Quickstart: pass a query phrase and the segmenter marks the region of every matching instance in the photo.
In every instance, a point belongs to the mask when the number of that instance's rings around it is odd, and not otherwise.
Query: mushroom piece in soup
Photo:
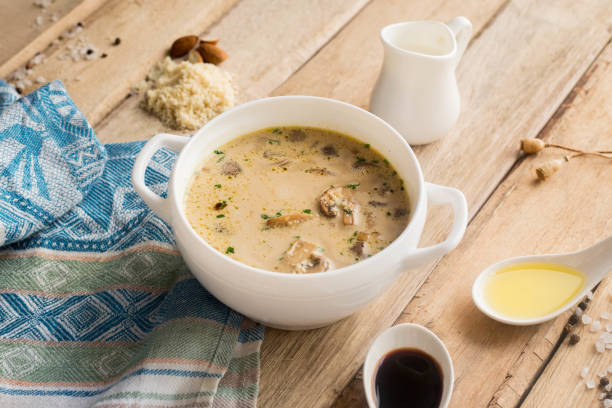
[[[410,202],[402,180],[387,160],[370,146],[348,136],[329,130],[305,127],[279,127],[263,129],[237,138],[209,153],[190,180],[184,202],[185,213],[193,229],[215,249],[239,261],[257,268],[286,273],[317,273],[343,267],[358,262],[379,252],[396,239],[408,224],[410,217]]]

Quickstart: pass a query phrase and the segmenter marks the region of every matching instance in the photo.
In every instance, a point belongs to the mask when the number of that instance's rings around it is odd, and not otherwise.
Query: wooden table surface
[[[400,322],[415,322],[431,328],[446,344],[453,359],[456,379],[451,407],[597,407],[599,390],[587,390],[579,374],[582,367],[589,366],[588,379],[598,380],[596,374],[612,363],[611,352],[595,353],[594,341],[598,335],[579,325],[577,331],[583,339],[572,347],[563,331],[569,312],[548,323],[531,327],[510,327],[492,321],[477,311],[471,300],[471,285],[480,269],[509,256],[578,250],[612,234],[612,163],[604,159],[580,157],[568,163],[546,182],[535,182],[534,166],[563,153],[548,150],[534,158],[518,154],[519,138],[532,137],[585,149],[612,149],[612,0],[179,0],[56,0],[44,10],[27,1],[0,0],[0,77],[5,78],[41,51],[47,60],[34,68],[32,78],[61,79],[104,143],[147,139],[159,131],[171,131],[139,108],[140,96],[130,92],[179,35],[194,33],[217,39],[230,56],[221,66],[236,75],[240,103],[269,95],[304,94],[335,98],[366,108],[381,63],[382,49],[377,33],[385,25],[401,21],[430,19],[448,21],[458,14],[468,17],[474,25],[474,36],[456,72],[463,105],[460,119],[449,135],[439,142],[414,148],[428,181],[459,188],[467,195],[471,221],[459,247],[435,264],[405,272],[383,296],[355,315],[327,328],[304,332],[267,331],[262,351],[260,407],[364,407],[360,368],[370,342],[384,329]],[[49,45],[53,40],[80,21],[84,30],[79,36],[109,55],[104,59],[75,62],[58,59],[76,38]],[[422,245],[441,240],[449,229],[449,209],[433,207],[428,219]],[[612,312],[612,280],[607,277],[599,287],[586,313],[597,318],[605,311]],[[116,36],[122,39],[120,46],[111,46]],[[41,26],[34,24],[37,16],[44,16]]]

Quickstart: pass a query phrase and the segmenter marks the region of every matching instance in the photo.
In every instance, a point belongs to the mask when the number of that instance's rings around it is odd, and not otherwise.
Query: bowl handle
[[[170,209],[165,199],[156,194],[145,185],[145,172],[152,157],[159,149],[165,147],[177,153],[179,153],[186,144],[190,141],[189,137],[180,136],[169,134],[157,134],[145,144],[137,156],[132,171],[132,183],[136,191],[154,213],[165,221],[170,224]]]
[[[404,261],[403,267],[406,269],[411,269],[428,263],[446,254],[455,248],[463,237],[467,225],[468,211],[467,203],[464,194],[456,189],[425,182],[425,187],[428,199],[428,204],[451,204],[454,216],[453,223],[450,232],[445,240],[437,244],[423,248],[418,248],[411,252],[409,258]]]

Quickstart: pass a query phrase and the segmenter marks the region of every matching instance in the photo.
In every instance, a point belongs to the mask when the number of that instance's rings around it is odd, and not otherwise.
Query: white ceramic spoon
[[[488,316],[503,323],[514,325],[529,325],[538,324],[554,318],[572,307],[599,283],[612,268],[612,235],[588,248],[575,252],[565,254],[524,256],[508,259],[493,265],[482,271],[474,283],[472,290],[472,295],[474,302],[479,309]],[[542,263],[540,262],[565,265],[576,269],[582,272],[586,278],[584,286],[580,292],[564,306],[557,310],[544,316],[530,319],[520,319],[504,316],[492,309],[485,299],[484,294],[484,285],[486,278],[501,268],[510,265],[522,263]]]
[[[417,324],[403,323],[392,327],[386,330],[377,337],[370,347],[364,365],[363,384],[369,408],[377,408],[378,406],[374,388],[375,378],[380,360],[390,351],[401,348],[413,348],[421,350],[433,357],[439,363],[443,376],[443,392],[439,408],[446,408],[449,402],[453,388],[454,378],[453,366],[449,353],[440,339],[432,332],[426,328]]]

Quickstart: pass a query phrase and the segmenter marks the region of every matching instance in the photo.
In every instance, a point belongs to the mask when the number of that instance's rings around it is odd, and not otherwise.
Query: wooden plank
[[[529,215],[550,235],[557,233],[562,241],[568,243],[561,249],[576,248],[612,234],[612,163],[601,160],[588,159],[572,161],[542,186],[532,187],[528,197],[524,197],[526,208],[537,208],[538,213],[547,214],[544,222],[557,221],[546,225],[540,224],[536,214]],[[589,366],[587,380],[591,379],[597,384],[599,380],[596,374],[612,364],[612,358],[609,350],[602,354],[596,352],[594,344],[602,331],[594,333],[582,326],[576,331],[582,339],[576,346],[569,346],[566,337],[524,401],[523,407],[556,406],[560,407],[597,406],[597,397],[601,390],[587,390],[579,375],[582,367]],[[588,79],[576,93],[573,101],[564,108],[563,116],[555,121],[548,132],[552,143],[569,144],[586,149],[601,146],[612,149],[612,136],[609,129],[612,124],[612,113],[609,109],[612,103],[612,84],[609,80],[612,74],[612,48],[610,44],[592,67]],[[612,313],[611,302],[612,280],[609,276],[600,285],[586,313],[604,324],[611,322],[599,318],[603,312]],[[553,156],[547,153],[540,160]]]
[[[531,386],[542,366],[554,352],[571,311],[546,324],[524,328],[505,326],[487,318],[478,311],[471,301],[471,286],[478,273],[487,266],[507,257],[528,254],[573,251],[587,246],[612,233],[612,185],[609,181],[612,173],[612,163],[601,159],[575,159],[544,183],[536,182],[534,169],[536,165],[564,155],[557,150],[523,160],[494,193],[472,223],[460,247],[441,262],[415,296],[396,323],[413,322],[425,325],[436,332],[446,344],[453,358],[456,380],[452,406],[485,406],[505,408],[514,407]],[[596,147],[612,149],[612,137],[608,130],[612,121],[612,114],[606,109],[612,101],[611,85],[607,80],[612,72],[612,47],[608,45],[605,51],[585,74],[541,134],[547,142],[569,145],[585,149]],[[523,405],[531,407],[558,406],[566,407],[591,406],[598,393],[584,391],[584,384],[580,384],[579,371],[587,362],[591,365],[590,378],[612,362],[609,354],[599,355],[594,353],[593,338],[597,335],[579,330],[579,335],[588,339],[573,347],[568,347],[566,338]],[[336,407],[365,407],[360,379],[355,378],[336,403]],[[609,294],[612,282],[607,278],[587,312],[595,317],[610,309]]]
[[[220,39],[220,45],[229,53],[229,58],[223,63],[222,67],[235,75],[238,92],[238,103],[265,96],[281,84],[325,43],[355,14],[366,4],[367,0],[293,2],[289,8],[286,0],[272,0],[264,2],[257,0],[243,0],[216,24],[203,34],[203,37]],[[143,139],[160,132],[185,133],[169,129],[156,119],[139,108],[141,97],[135,96],[126,100],[101,123],[96,127],[97,137],[106,142]]]
[[[38,52],[43,50],[64,31],[83,19],[101,5],[106,0],[56,0],[45,8],[40,8],[34,5],[33,1],[0,0],[0,25],[4,34],[0,43],[0,77],[4,77],[23,65]],[[39,27],[35,22],[39,15],[42,19],[42,23]]]
[[[610,22],[612,4],[606,1],[582,3],[565,0],[556,2],[516,0],[509,3],[473,43],[458,70],[458,75],[464,110],[457,126],[446,138],[437,143],[416,149],[428,180],[459,187],[466,193],[472,212],[476,212],[516,161],[516,147],[520,137],[536,136],[596,55],[610,39],[610,34],[606,29]],[[431,267],[424,267],[402,276],[393,288],[363,311],[329,328],[307,333],[290,333],[268,330],[262,352],[262,385],[260,400],[264,406],[328,406],[358,368],[373,337],[393,322],[431,271]],[[364,106],[368,102],[365,96],[376,78],[376,67],[354,50],[375,48],[375,34],[384,23],[403,19],[396,4],[373,2],[326,47],[274,94],[297,94],[304,93],[337,98]],[[427,228],[426,241],[440,238],[447,224],[447,217],[435,217]],[[368,43],[360,32],[370,33],[372,40]],[[322,379],[333,382],[323,388]],[[591,21],[588,25],[576,21]],[[462,12],[471,17],[469,10]]]
[[[67,87],[74,101],[92,123],[96,123],[123,99],[134,84],[144,78],[150,67],[162,57],[174,39],[186,33],[199,32],[215,21],[235,4],[237,0],[211,0],[204,2],[197,0],[182,0],[178,2],[171,2],[160,0],[141,1],[110,0],[84,20],[84,30],[78,37],[85,38],[101,51],[108,53],[108,58],[75,62],[71,59],[63,60],[58,59],[65,54],[66,41],[52,48],[47,53],[48,61],[34,68],[34,77],[39,76],[49,79],[61,79]],[[121,40],[120,46],[113,46],[112,42],[118,36]],[[71,39],[68,43],[74,43],[75,39]]]

